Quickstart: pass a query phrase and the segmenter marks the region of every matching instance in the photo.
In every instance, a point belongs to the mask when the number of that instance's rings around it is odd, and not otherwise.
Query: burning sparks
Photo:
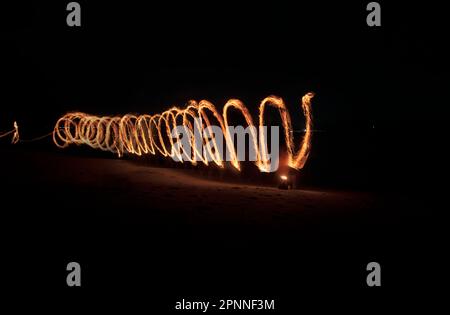
[[[14,127],[15,128],[11,130],[2,134],[0,134],[0,138],[6,137],[7,136],[11,134],[13,134],[12,140],[11,143],[14,144],[18,143],[20,138],[19,137],[19,128],[17,122],[15,121],[13,125]]]
[[[234,168],[240,171],[240,164],[229,128],[228,116],[230,108],[239,111],[249,127],[255,127],[253,120],[246,106],[240,101],[236,99],[231,99],[225,104],[221,115],[212,103],[205,100],[198,102],[190,101],[184,109],[174,107],[160,114],[139,116],[128,114],[121,116],[105,116],[101,117],[78,112],[66,114],[57,121],[53,133],[53,141],[59,148],[64,148],[71,144],[84,144],[96,149],[116,153],[119,157],[126,153],[138,155],[149,154],[175,158],[179,161],[188,161],[194,165],[201,162],[208,166],[209,160],[213,162],[220,167],[224,167],[224,162],[219,153],[219,145],[213,136],[209,142],[198,145],[193,134],[197,132],[203,133],[210,129],[212,119],[217,122],[224,135],[226,147],[230,155],[230,161]],[[251,145],[256,155],[255,164],[261,172],[270,172],[270,159],[265,145],[267,138],[263,131],[265,108],[272,107],[278,109],[283,127],[288,156],[287,166],[299,170],[303,167],[308,157],[311,147],[312,119],[311,106],[312,92],[303,96],[301,105],[306,121],[304,136],[297,151],[295,148],[290,115],[282,99],[274,96],[269,96],[262,101],[259,107],[259,139],[255,128],[250,128]],[[183,126],[191,136],[190,142],[193,149],[191,152],[176,150],[177,137],[172,136],[171,131],[179,125]]]

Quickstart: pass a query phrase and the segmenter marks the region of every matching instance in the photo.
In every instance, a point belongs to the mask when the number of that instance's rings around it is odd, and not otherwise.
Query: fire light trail
[[[198,150],[197,140],[193,135],[196,131],[203,135],[211,124],[212,116],[222,131],[225,139],[225,144],[230,154],[230,162],[236,169],[240,170],[240,165],[232,137],[230,133],[228,120],[229,110],[233,108],[241,113],[247,125],[254,128],[250,128],[251,144],[256,155],[255,164],[261,172],[269,172],[269,159],[266,147],[266,138],[265,132],[261,132],[265,121],[264,117],[266,108],[271,107],[278,109],[281,118],[288,155],[287,166],[299,170],[303,167],[308,157],[311,147],[312,123],[311,100],[314,94],[308,93],[302,97],[301,104],[306,123],[304,136],[297,151],[295,147],[291,122],[291,118],[283,100],[275,96],[266,97],[259,105],[259,140],[256,133],[256,129],[249,111],[241,101],[234,99],[227,100],[221,115],[213,104],[205,100],[199,102],[189,101],[185,109],[174,107],[160,114],[139,116],[128,114],[121,116],[96,116],[78,112],[66,114],[57,121],[53,133],[53,142],[62,149],[72,144],[80,145],[84,144],[96,149],[116,153],[120,157],[125,153],[134,154],[140,156],[144,154],[160,154],[166,157],[176,157],[180,161],[186,160],[195,165],[199,162],[208,165],[208,155],[217,166],[224,167],[224,161],[220,156],[216,139],[210,133],[211,141],[201,145],[202,150]],[[177,126],[177,122],[181,122],[182,126],[189,132],[192,152],[181,151],[174,149],[175,142],[171,135],[171,130]],[[211,118],[207,113],[212,114]]]
[[[3,138],[10,135],[10,134],[14,134],[13,135],[11,143],[14,144],[18,143],[19,141],[19,128],[17,122],[15,121],[13,125],[14,127],[15,128],[11,130],[2,134],[0,134],[0,138]]]

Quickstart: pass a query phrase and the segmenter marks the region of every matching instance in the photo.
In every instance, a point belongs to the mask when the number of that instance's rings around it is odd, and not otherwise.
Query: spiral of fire
[[[60,118],[55,125],[53,133],[53,142],[62,149],[72,144],[80,145],[84,144],[96,149],[113,152],[121,156],[125,153],[134,154],[140,156],[144,154],[160,154],[166,157],[176,157],[178,161],[188,161],[194,165],[201,162],[208,166],[207,154],[216,165],[223,167],[224,163],[220,155],[217,142],[212,136],[212,141],[196,145],[197,138],[193,136],[196,131],[201,134],[211,126],[211,120],[213,116],[222,130],[225,140],[225,146],[229,150],[230,164],[240,171],[240,165],[229,128],[228,118],[230,109],[234,109],[241,113],[248,126],[255,127],[252,117],[248,109],[240,100],[231,99],[226,102],[221,115],[212,103],[205,100],[198,102],[190,100],[184,109],[174,107],[159,114],[151,115],[144,114],[139,116],[128,114],[121,116],[95,116],[80,112],[69,113]],[[277,108],[280,115],[284,134],[288,157],[287,165],[297,170],[303,168],[311,149],[312,121],[311,100],[315,94],[307,93],[302,98],[301,105],[306,124],[304,134],[297,150],[295,147],[290,115],[284,102],[281,98],[274,96],[267,97],[260,103],[258,122],[260,127],[264,126],[265,120],[264,115],[267,107]],[[256,132],[256,128],[250,128],[250,143],[257,154],[255,164],[261,172],[267,172],[269,168],[269,157],[265,145],[258,145],[266,143],[266,132]],[[172,138],[172,129],[180,125],[185,128],[190,136],[191,152],[173,149],[178,138]]]

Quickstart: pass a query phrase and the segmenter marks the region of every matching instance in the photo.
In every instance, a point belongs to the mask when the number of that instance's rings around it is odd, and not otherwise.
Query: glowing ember
[[[11,130],[2,134],[0,134],[0,138],[6,137],[7,136],[11,134],[13,134],[12,140],[11,143],[14,144],[18,143],[19,141],[19,128],[17,123],[15,120],[13,127],[14,125],[14,129]]]
[[[280,178],[284,181],[286,181],[288,179],[287,176],[283,175],[281,175]]]
[[[190,101],[184,110],[174,107],[160,114],[139,116],[128,114],[121,116],[105,116],[101,117],[79,112],[66,114],[57,121],[53,133],[53,140],[58,147],[63,148],[71,144],[85,144],[93,148],[116,153],[119,157],[126,153],[139,155],[146,154],[160,154],[166,157],[176,157],[180,161],[186,160],[195,165],[199,161],[208,166],[207,154],[211,157],[213,162],[220,167],[224,167],[224,162],[218,153],[218,144],[214,138],[208,143],[201,145],[202,150],[198,150],[197,140],[192,136],[190,140],[193,151],[189,153],[175,150],[174,145],[177,139],[172,139],[171,130],[181,123],[192,135],[196,131],[202,133],[211,126],[210,118],[206,113],[212,113],[214,119],[222,130],[225,140],[225,144],[230,154],[230,162],[236,169],[240,170],[240,165],[229,128],[228,117],[229,108],[237,109],[242,115],[248,126],[255,127],[248,109],[242,102],[236,99],[230,99],[224,106],[222,116],[213,104],[205,100],[198,102]],[[311,146],[312,119],[311,106],[312,92],[303,96],[301,105],[306,121],[305,133],[298,150],[295,149],[290,115],[282,99],[275,96],[269,96],[262,101],[259,107],[259,131],[264,125],[264,115],[267,105],[278,109],[283,127],[288,156],[287,165],[297,170],[303,168],[309,154]],[[268,172],[270,159],[265,145],[258,145],[267,143],[265,132],[259,132],[259,142],[256,132],[256,128],[251,128],[251,144],[256,154],[255,164],[261,172]],[[196,119],[200,120],[200,124],[191,122]]]

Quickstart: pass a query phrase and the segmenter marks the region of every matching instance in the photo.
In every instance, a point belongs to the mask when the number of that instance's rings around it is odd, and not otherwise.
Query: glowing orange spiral
[[[194,149],[190,154],[174,149],[174,140],[171,135],[171,130],[181,123],[192,135],[196,129],[202,134],[211,124],[210,117],[206,114],[211,113],[222,130],[226,146],[230,153],[230,162],[236,169],[241,170],[232,138],[229,131],[228,114],[229,109],[234,108],[241,113],[248,126],[254,127],[253,119],[245,105],[237,99],[230,99],[225,105],[221,115],[213,104],[205,100],[199,102],[189,101],[185,109],[174,107],[160,114],[150,115],[142,115],[106,116],[100,117],[79,112],[66,114],[57,121],[53,133],[53,142],[62,149],[70,144],[87,145],[93,148],[116,153],[121,156],[125,153],[140,155],[145,154],[159,154],[170,157],[176,156],[179,161],[187,160],[195,165],[199,160],[208,166],[207,153],[211,157],[213,162],[220,167],[224,167],[224,162],[220,157],[217,143],[213,137],[211,143],[202,144],[203,152],[198,151],[195,137],[191,137],[191,145]],[[306,121],[305,133],[298,150],[295,149],[290,115],[282,99],[275,96],[269,96],[262,101],[259,107],[259,127],[264,126],[264,115],[267,105],[278,109],[281,118],[288,154],[288,166],[298,170],[303,167],[308,157],[311,147],[312,120],[311,101],[314,93],[308,93],[302,97],[302,108]],[[264,144],[259,147],[258,143],[266,143],[265,132],[259,132],[259,142],[256,133],[255,128],[251,128],[251,144],[257,155],[255,163],[261,172],[269,172],[269,158]],[[201,125],[191,121],[197,118],[201,121]]]

